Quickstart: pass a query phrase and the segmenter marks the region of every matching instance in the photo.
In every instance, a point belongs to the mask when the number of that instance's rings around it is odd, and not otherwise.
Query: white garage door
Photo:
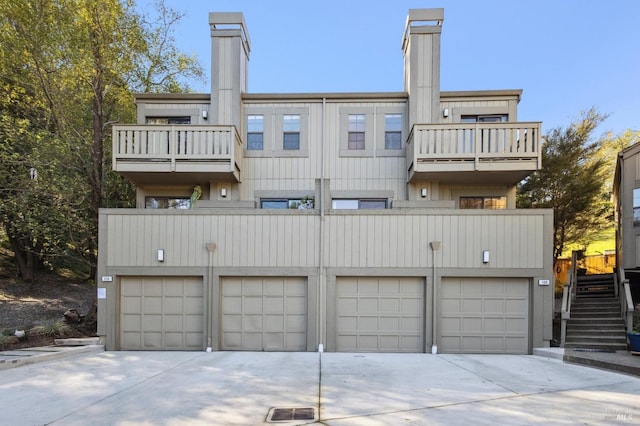
[[[337,301],[336,310],[337,315],[336,330],[336,350],[346,352],[423,352],[424,328],[424,282],[423,278],[363,277],[338,277],[336,284]]]
[[[201,277],[122,277],[121,282],[120,348],[124,350],[201,350],[203,346],[203,286]]]
[[[504,353],[525,354],[529,352],[528,334],[529,326],[529,279],[491,278],[443,278],[441,289],[441,310],[439,351],[449,353]]]
[[[225,277],[221,283],[221,339],[220,346],[222,350],[285,351],[306,351],[307,305],[307,288],[306,277]]]

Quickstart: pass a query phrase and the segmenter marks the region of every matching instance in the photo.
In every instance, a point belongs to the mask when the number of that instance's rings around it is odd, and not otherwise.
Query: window
[[[145,208],[150,209],[190,209],[190,197],[174,197],[156,196],[151,197],[145,197]]]
[[[507,201],[506,197],[502,196],[490,196],[484,197],[480,196],[476,197],[460,197],[459,204],[460,209],[506,209],[506,205]]]
[[[461,115],[461,122],[465,123],[466,122],[506,122],[508,118],[506,114],[497,114],[493,115]]]
[[[387,209],[387,199],[332,199],[332,209]]]
[[[314,197],[305,197],[299,198],[264,198],[260,200],[260,205],[262,209],[314,209]]]
[[[153,125],[161,125],[190,124],[191,122],[190,117],[146,117],[146,124]]]
[[[296,114],[287,115],[283,115],[283,150],[300,150],[300,115]]]
[[[247,150],[264,150],[264,116],[261,114],[252,114],[247,116]]]
[[[402,125],[402,114],[385,114],[385,149],[402,149],[402,139],[401,135]]]
[[[348,119],[348,150],[365,150],[365,114],[349,114]]]
[[[640,188],[635,188],[633,191],[633,225],[636,226],[640,226]]]

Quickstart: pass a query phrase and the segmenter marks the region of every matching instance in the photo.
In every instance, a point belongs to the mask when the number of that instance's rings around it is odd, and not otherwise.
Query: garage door
[[[122,350],[201,350],[203,346],[203,286],[201,277],[126,277],[121,280],[120,344]]]
[[[441,310],[439,351],[451,353],[505,353],[526,354],[529,350],[528,338],[529,322],[529,281],[525,279],[481,278],[464,278],[458,279],[446,278],[441,281]]]
[[[352,277],[338,277],[336,284],[337,303],[336,308],[337,317],[336,328],[336,350],[347,352],[423,352],[424,326],[424,280],[420,278]]]
[[[221,286],[221,341],[220,346],[222,350],[285,351],[306,351],[307,305],[307,283],[304,277],[228,277],[222,279]]]

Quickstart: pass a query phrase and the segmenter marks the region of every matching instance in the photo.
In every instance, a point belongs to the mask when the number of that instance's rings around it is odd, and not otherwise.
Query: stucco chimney
[[[436,9],[411,9],[408,15],[403,36],[402,46],[404,57],[404,89],[409,95],[409,124],[439,122],[440,84],[440,50],[441,30],[444,17],[444,8]]]
[[[241,94],[247,91],[248,81],[247,73],[250,50],[250,42],[242,12],[210,12],[209,21],[211,33],[211,47],[212,51],[211,58],[211,101],[210,124],[217,125],[235,125],[239,130],[241,121]]]

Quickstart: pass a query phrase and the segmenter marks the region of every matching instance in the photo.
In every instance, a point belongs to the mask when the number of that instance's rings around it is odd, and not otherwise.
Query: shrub
[[[69,327],[62,321],[50,321],[40,325],[36,326],[29,330],[29,334],[36,335],[51,337],[62,337],[69,331]]]

